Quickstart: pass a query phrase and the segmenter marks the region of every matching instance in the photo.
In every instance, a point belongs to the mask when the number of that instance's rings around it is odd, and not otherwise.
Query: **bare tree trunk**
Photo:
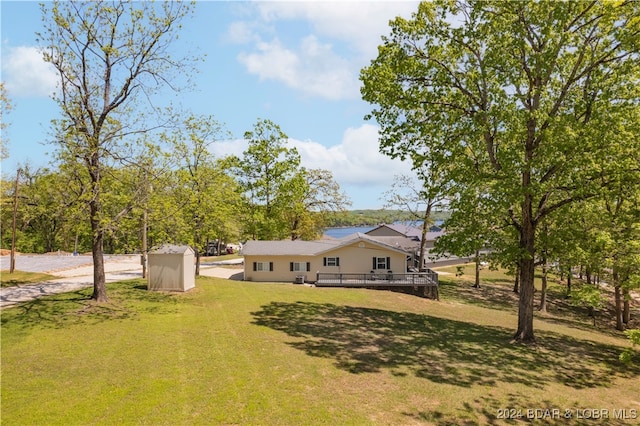
[[[479,250],[476,250],[475,255],[475,282],[473,287],[475,288],[479,288],[480,286],[480,257]]]
[[[627,288],[623,288],[622,293],[623,291],[623,312],[622,319],[625,325],[628,325],[630,321],[630,301],[631,297],[630,294],[630,290]]]
[[[519,293],[520,276],[520,272],[521,270],[520,266],[517,266],[516,269],[514,284],[513,291],[515,294]]]
[[[15,265],[16,239],[17,217],[18,195],[19,180],[21,169],[19,168],[17,169],[14,193],[13,217],[12,236],[12,240],[10,258],[10,262],[9,273],[12,274],[15,269]]]
[[[92,299],[98,302],[107,302],[108,300],[106,289],[106,279],[104,269],[104,254],[103,250],[104,232],[101,226],[98,214],[99,207],[99,201],[91,201],[90,204],[91,224],[92,232],[92,248],[93,270],[94,279]]]
[[[624,331],[623,318],[622,300],[621,293],[621,288],[617,284],[614,288],[615,292],[614,294],[615,302],[615,309],[616,329],[620,331]]]
[[[523,204],[523,220],[522,227],[520,231],[520,246],[523,250],[525,254],[520,260],[520,285],[518,317],[518,325],[517,330],[514,336],[514,340],[526,343],[535,343],[533,323],[534,307],[534,293],[535,289],[534,285],[535,267],[535,225],[531,214],[532,210],[530,197],[527,197]]]
[[[100,173],[101,175],[100,159],[97,148],[87,160],[91,182],[92,199],[89,201],[90,219],[92,234],[92,246],[93,272],[94,278],[92,299],[98,302],[107,302],[106,281],[104,267],[104,228],[101,222],[102,209],[101,202]]]
[[[142,236],[142,252],[141,256],[142,272],[142,279],[147,277],[147,224],[148,216],[146,204],[143,213]]]
[[[541,298],[539,307],[539,311],[543,312],[547,312],[547,284],[548,284],[547,280],[548,270],[546,262],[546,257],[542,264],[542,279]]]
[[[520,271],[520,284],[518,320],[518,328],[514,337],[515,339],[524,343],[531,343],[535,342],[533,325],[534,279],[534,263],[533,259],[522,259]]]
[[[614,287],[614,312],[616,324],[616,330],[622,331],[624,330],[623,319],[622,296],[622,290],[620,284],[620,278],[619,273],[616,267],[614,266],[612,274],[613,283]]]
[[[427,269],[425,267],[426,247],[426,237],[429,227],[429,220],[430,218],[432,201],[430,199],[429,201],[423,217],[423,221],[421,233],[420,249],[419,271],[423,272]]]

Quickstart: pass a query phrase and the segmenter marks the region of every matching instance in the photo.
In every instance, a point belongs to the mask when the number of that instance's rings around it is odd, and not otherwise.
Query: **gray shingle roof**
[[[242,250],[242,255],[252,255],[289,256],[293,255],[312,256],[324,253],[332,250],[336,248],[348,245],[358,241],[367,241],[371,243],[389,248],[390,250],[405,251],[402,247],[393,242],[381,241],[381,239],[360,233],[355,233],[336,240],[327,239],[323,240],[308,241],[296,240],[260,241],[252,240],[245,243]]]
[[[297,240],[293,241],[289,240],[265,241],[250,240],[243,245],[242,252],[243,255],[263,255],[267,254],[276,256],[281,255],[307,255],[311,256],[338,246],[343,242],[339,240],[327,240],[307,241]]]
[[[150,251],[149,255],[150,254],[183,254],[189,252],[194,253],[190,246],[186,245],[181,245],[165,244],[154,250]]]

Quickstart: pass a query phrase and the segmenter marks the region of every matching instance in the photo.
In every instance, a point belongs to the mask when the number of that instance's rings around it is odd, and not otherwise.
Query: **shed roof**
[[[151,251],[149,254],[182,254],[189,253],[193,254],[194,252],[190,246],[186,245],[181,245],[165,244],[156,249]]]

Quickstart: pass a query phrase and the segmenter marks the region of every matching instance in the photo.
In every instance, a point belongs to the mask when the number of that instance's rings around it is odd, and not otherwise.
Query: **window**
[[[390,261],[390,257],[373,257],[372,269],[377,270],[387,270],[391,269]]]
[[[253,262],[253,270],[256,271],[273,271],[273,262]]]
[[[290,271],[300,272],[303,271],[310,271],[310,262],[290,262]]]
[[[328,266],[339,267],[340,265],[339,257],[324,257],[323,260],[323,266]]]

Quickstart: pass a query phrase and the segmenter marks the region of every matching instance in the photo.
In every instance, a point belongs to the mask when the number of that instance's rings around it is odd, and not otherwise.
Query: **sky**
[[[378,152],[378,124],[364,119],[373,107],[361,99],[359,73],[376,55],[382,36],[389,34],[388,21],[397,16],[409,17],[417,9],[418,1],[384,1],[255,1],[197,1],[193,18],[184,21],[178,45],[204,58],[194,79],[194,90],[180,93],[180,104],[194,114],[212,115],[231,132],[231,138],[211,145],[212,152],[218,157],[232,153],[241,156],[247,145],[242,136],[260,119],[270,119],[289,136],[288,146],[298,148],[304,168],[328,169],[352,202],[351,209],[377,209],[384,205],[383,193],[389,190],[395,175],[410,174],[410,163],[389,159]],[[18,167],[28,164],[33,168],[48,167],[54,147],[48,143],[51,133],[50,121],[59,115],[59,108],[49,95],[55,90],[57,80],[52,68],[42,60],[36,46],[36,33],[43,27],[38,2],[1,0],[0,4],[1,22],[1,76],[13,109],[2,118],[7,126],[1,137],[8,142],[9,157],[1,162],[2,174],[6,179],[14,175]]]

